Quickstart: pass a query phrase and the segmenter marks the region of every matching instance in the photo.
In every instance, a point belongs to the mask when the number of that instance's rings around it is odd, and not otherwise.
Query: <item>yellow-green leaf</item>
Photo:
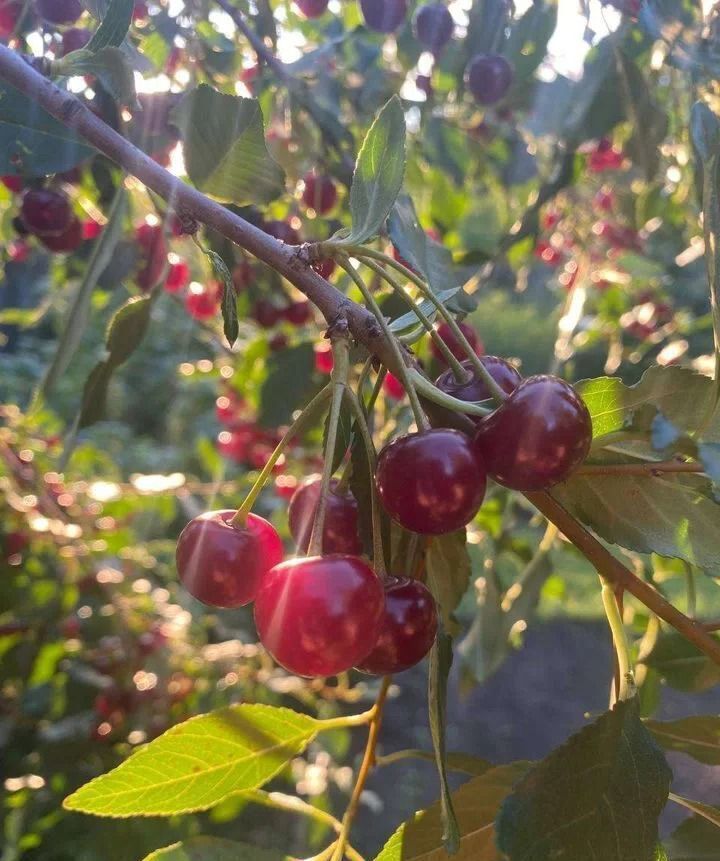
[[[270,851],[224,839],[208,837],[195,837],[158,850],[147,856],[143,861],[290,861],[289,857],[278,851]]]

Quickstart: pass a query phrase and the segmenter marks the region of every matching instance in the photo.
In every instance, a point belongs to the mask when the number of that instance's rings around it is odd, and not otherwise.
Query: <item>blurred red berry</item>
[[[182,291],[188,285],[190,278],[190,271],[189,266],[184,260],[180,260],[173,263],[169,266],[164,288],[168,293],[177,293]]]
[[[401,381],[388,371],[383,381],[383,391],[386,397],[392,400],[401,400],[405,394],[405,389]]]
[[[315,261],[312,265],[313,270],[319,274],[319,275],[327,280],[332,276],[336,268],[336,264],[335,259],[330,259]]]
[[[202,284],[198,282],[192,282],[185,297],[185,306],[188,313],[193,319],[200,321],[205,321],[214,317],[217,313],[219,309],[219,299],[217,285],[213,282],[207,285]]]
[[[91,240],[97,238],[103,230],[103,226],[93,219],[87,219],[82,222],[82,236],[84,240]]]
[[[328,213],[335,206],[337,199],[337,189],[333,180],[330,176],[321,174],[316,171],[311,171],[303,177],[304,187],[302,198],[305,205],[321,215]]]
[[[442,322],[437,328],[437,332],[440,337],[446,344],[454,356],[459,359],[465,359],[467,354],[462,345],[446,322]],[[465,337],[476,354],[481,356],[484,352],[484,346],[479,336],[473,327],[467,323],[461,322],[457,324]],[[446,363],[441,352],[433,342],[431,346],[432,355],[439,361]]]
[[[24,185],[23,180],[20,176],[12,175],[5,175],[0,177],[0,180],[5,187],[14,194],[16,194],[22,191]]]
[[[324,341],[314,345],[315,368],[317,372],[328,375],[332,372],[333,364],[332,348],[329,341]]]

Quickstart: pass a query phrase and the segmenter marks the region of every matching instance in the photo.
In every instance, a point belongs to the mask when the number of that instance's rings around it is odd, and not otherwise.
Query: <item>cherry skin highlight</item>
[[[359,0],[364,20],[369,29],[382,33],[390,33],[398,29],[404,21],[407,14],[407,0]]]
[[[51,189],[31,189],[24,194],[20,213],[23,222],[28,230],[39,237],[60,236],[69,228],[73,215],[70,203],[65,195]]]
[[[391,517],[408,530],[422,534],[444,534],[464,527],[476,514],[484,497],[486,486],[486,469],[469,439],[459,431],[439,428],[396,438],[381,451],[377,461],[376,484],[381,502]]]
[[[564,480],[587,456],[592,438],[592,422],[586,406],[573,387],[559,378],[547,375],[538,375],[525,379],[501,406],[479,423],[475,441],[476,449],[486,464],[489,474],[499,483],[512,489],[528,491],[544,489]]]
[[[437,608],[433,596],[424,584],[419,581],[406,578],[390,578],[385,584],[385,606],[379,635],[374,648],[356,668],[363,672],[375,675],[389,675],[406,670],[420,662],[428,653],[434,642],[438,626]]]
[[[253,601],[262,579],[268,570],[279,563],[284,556],[282,543],[276,531],[269,522],[253,514],[248,514],[245,527],[233,527],[230,522],[236,513],[233,509],[203,513],[189,522],[180,534],[176,551],[176,561],[180,579],[186,590],[198,600],[210,606],[222,608],[235,608],[247,605]]]
[[[487,55],[479,54],[472,58],[465,72],[465,80],[470,92],[478,103],[484,105],[493,105],[502,100],[507,93],[513,81],[514,71],[507,59],[500,55]]]
[[[331,484],[323,530],[322,552],[328,554],[337,553],[357,555],[363,551],[358,531],[358,506],[356,500],[348,490],[342,491],[337,490],[338,480],[333,480]],[[289,529],[300,553],[306,553],[310,542],[316,511],[320,500],[321,478],[316,475],[305,479],[299,486],[291,499],[288,511]]]
[[[335,675],[361,663],[377,642],[384,606],[384,591],[380,580],[365,561],[354,555],[336,555],[291,559],[276,566],[264,576],[255,600],[254,613],[259,639],[265,648],[282,667],[299,676],[320,677]]]

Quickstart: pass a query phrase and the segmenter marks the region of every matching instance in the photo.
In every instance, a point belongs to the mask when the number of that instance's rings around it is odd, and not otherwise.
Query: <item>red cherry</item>
[[[65,195],[50,189],[31,189],[24,194],[21,206],[21,217],[25,225],[30,232],[40,237],[59,236],[67,230],[71,223],[73,215],[70,203]]]
[[[2,546],[4,555],[6,559],[10,557],[22,554],[29,544],[29,540],[26,534],[18,531],[14,531],[6,534],[2,539]]]
[[[500,101],[507,93],[512,83],[514,76],[513,68],[506,58],[500,55],[489,55],[479,54],[472,58],[465,72],[465,81],[470,92],[478,103],[484,105],[493,105]]]
[[[146,20],[149,16],[147,5],[143,0],[135,3],[132,12],[132,19],[133,23],[138,23]]]
[[[517,388],[494,412],[479,423],[475,441],[476,449],[486,463],[488,472],[498,483],[516,490],[536,490],[545,488],[564,480],[587,456],[592,438],[592,422],[586,406],[573,387],[559,378],[547,375],[527,377]]]
[[[268,347],[271,352],[279,352],[287,348],[289,342],[287,336],[281,332],[274,335],[268,342]]]
[[[67,229],[62,234],[55,236],[40,237],[40,240],[46,248],[53,252],[60,253],[69,253],[77,249],[83,241],[83,229],[82,222],[74,215]]]
[[[388,371],[383,381],[383,391],[386,397],[392,400],[401,400],[405,394],[405,389],[401,381]]]
[[[23,240],[18,240],[9,243],[7,247],[9,257],[12,261],[20,263],[26,261],[30,252],[30,246]]]
[[[316,18],[323,14],[327,8],[329,0],[295,0],[294,4],[303,15],[307,18]]]
[[[562,253],[547,242],[538,242],[535,247],[533,254],[549,266],[557,266],[562,262],[563,258]]]
[[[288,560],[272,569],[264,576],[255,600],[254,614],[259,639],[268,652],[287,670],[300,676],[317,677],[331,676],[346,671],[363,660],[377,641],[384,603],[383,588],[374,571],[360,558],[349,555],[329,555]]]
[[[0,38],[6,39],[12,36],[23,13],[25,3],[21,0],[8,0],[0,4]]]
[[[450,368],[437,378],[435,385],[442,391],[458,399],[470,402],[481,401],[491,398],[492,396],[485,382],[475,373],[471,361],[467,360],[461,363],[468,375],[467,381],[459,382]],[[480,359],[483,365],[501,388],[509,394],[516,389],[523,379],[515,367],[505,360],[494,356],[484,355]]]
[[[266,222],[264,227],[265,232],[279,240],[287,244],[296,245],[300,243],[300,237],[298,231],[285,221],[277,220]]]
[[[315,369],[318,373],[330,375],[333,368],[333,362],[332,347],[329,341],[324,341],[314,345],[314,351]]]
[[[475,515],[483,500],[486,487],[486,470],[468,438],[458,431],[449,429],[434,429],[421,433],[408,434],[395,439],[383,448],[378,459],[375,479],[380,498],[389,515],[408,530],[423,534],[444,534],[464,527]]]
[[[330,258],[330,259],[316,261],[311,266],[314,271],[327,280],[332,276],[336,268],[336,263],[334,259]]]
[[[237,463],[244,463],[247,458],[249,449],[254,440],[254,436],[252,432],[243,428],[234,428],[229,431],[222,431],[218,436],[218,449],[221,455]]]
[[[614,194],[611,190],[604,188],[597,192],[593,200],[595,207],[601,211],[607,212],[613,209],[615,199]]]
[[[63,57],[68,54],[86,47],[92,36],[92,31],[82,28],[72,28],[65,31],[62,36],[60,52],[60,56]]]
[[[404,21],[407,14],[407,0],[359,0],[364,19],[368,28],[377,32],[390,33],[398,29]]]
[[[311,303],[307,301],[292,302],[284,311],[283,314],[285,320],[294,325],[303,325],[311,321],[313,317],[313,312]]]
[[[337,190],[334,182],[331,177],[312,171],[304,176],[304,188],[302,199],[306,206],[314,210],[319,215],[324,215],[334,208],[337,199]]]
[[[243,405],[242,401],[233,394],[229,396],[219,396],[216,400],[216,417],[221,424],[231,425],[238,419],[238,413]]]
[[[466,358],[467,354],[453,332],[448,324],[444,322],[437,327],[438,335],[446,344],[454,356],[461,360]],[[473,349],[477,355],[482,355],[484,351],[484,347],[480,338],[475,330],[469,324],[461,322],[458,325]],[[434,343],[431,343],[431,351],[434,357],[439,361],[446,363],[441,353]]]
[[[338,480],[332,480],[327,506],[323,532],[322,552],[326,554],[337,553],[356,555],[362,553],[362,545],[358,532],[358,506],[356,500],[348,490],[337,491]],[[288,516],[290,532],[300,552],[306,553],[310,542],[316,511],[319,503],[321,487],[321,476],[311,476],[304,480],[296,490],[290,502]]]
[[[417,39],[426,48],[436,54],[445,46],[452,36],[454,28],[454,22],[451,14],[443,2],[435,2],[419,7],[414,19],[414,28]]]
[[[283,319],[283,310],[267,299],[259,299],[256,303],[251,312],[253,318],[262,328],[271,328]]]
[[[103,226],[94,220],[92,219],[88,219],[82,222],[82,235],[84,240],[91,240],[97,238],[100,234],[102,232]]]
[[[36,0],[35,6],[41,17],[52,24],[60,25],[73,23],[79,18],[83,11],[83,8],[79,0]]]
[[[278,475],[274,480],[274,484],[277,495],[281,498],[290,501],[298,487],[298,481],[293,475]]]
[[[5,175],[0,177],[0,180],[5,187],[10,191],[15,194],[19,193],[23,188],[24,183],[22,177],[14,175]]]
[[[385,606],[379,635],[374,648],[356,667],[360,671],[376,675],[387,675],[403,671],[419,663],[429,651],[435,639],[438,625],[437,608],[431,592],[420,581],[404,578],[390,578],[385,584]]]
[[[136,281],[141,289],[148,290],[155,286],[162,275],[167,261],[167,245],[163,233],[162,225],[152,225],[148,223],[142,223],[136,230],[135,238],[139,248],[139,264],[140,268],[136,276]]]
[[[190,270],[188,265],[185,261],[179,260],[178,262],[172,263],[169,267],[164,287],[165,291],[172,293],[177,293],[182,291],[188,285],[190,278]]]
[[[228,608],[244,606],[253,601],[261,580],[269,569],[281,562],[283,555],[283,546],[278,534],[269,522],[253,514],[248,514],[245,527],[234,527],[230,522],[237,512],[230,510],[205,512],[188,523],[179,537],[176,552],[176,561],[180,579],[189,593],[209,606]]]
[[[624,158],[621,150],[615,148],[609,139],[604,138],[599,141],[595,150],[591,152],[588,158],[588,169],[592,172],[602,172],[608,170],[614,170],[618,169],[622,166]]]
[[[188,313],[193,319],[200,321],[205,321],[214,317],[218,311],[219,305],[217,285],[213,283],[206,285],[201,284],[197,282],[194,282],[189,285],[188,291],[185,297],[185,306]]]

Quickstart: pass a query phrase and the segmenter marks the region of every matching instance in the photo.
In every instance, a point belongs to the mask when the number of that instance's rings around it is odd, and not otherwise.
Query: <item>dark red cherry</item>
[[[207,285],[202,284],[198,282],[192,282],[189,286],[188,291],[185,297],[185,306],[188,313],[193,319],[200,321],[206,321],[213,318],[218,313],[219,307],[219,296],[218,285],[213,282]]]
[[[467,353],[447,323],[443,322],[437,328],[438,335],[446,344],[455,357],[461,360],[467,357]],[[479,336],[472,326],[461,321],[458,325],[476,354],[481,356],[484,351],[484,346]],[[444,356],[432,341],[431,348],[433,356],[439,361],[445,363]]]
[[[366,658],[357,665],[357,669],[370,674],[381,675],[393,674],[408,669],[421,661],[432,647],[437,631],[438,621],[436,604],[432,595],[425,585],[417,580],[402,578],[390,578],[385,584],[385,606],[379,636],[373,649]]]
[[[259,639],[267,651],[287,670],[297,675],[311,677],[331,676],[346,671],[363,660],[377,641],[384,604],[383,587],[375,573],[364,560],[352,555],[327,555],[289,560],[276,566],[264,576],[255,600],[254,613]]]
[[[36,0],[36,8],[41,17],[52,24],[60,25],[73,23],[79,18],[83,11],[83,8],[79,0]]]
[[[486,463],[488,472],[498,483],[516,490],[536,490],[545,488],[564,480],[587,456],[592,438],[592,423],[587,407],[572,386],[557,377],[539,374],[525,379],[501,406],[479,423],[475,441],[476,449]]]
[[[334,182],[331,177],[312,171],[304,176],[304,188],[302,199],[306,206],[314,210],[321,216],[333,209],[337,200],[337,190]]]
[[[442,391],[458,399],[470,402],[486,400],[492,397],[485,382],[477,375],[469,359],[461,363],[468,376],[465,382],[459,382],[451,369],[446,370],[437,379],[434,385]],[[494,356],[484,355],[479,358],[483,365],[498,384],[508,394],[515,390],[523,379],[515,367],[505,360]]]
[[[507,93],[512,83],[514,75],[513,68],[506,58],[500,55],[487,55],[479,54],[472,58],[465,72],[465,80],[469,90],[477,102],[484,105],[493,105],[500,101]]]
[[[406,18],[407,12],[407,0],[359,0],[364,19],[368,28],[377,32],[390,33],[398,29]]]
[[[69,226],[62,234],[55,236],[40,237],[40,241],[51,251],[58,253],[69,253],[77,249],[83,241],[83,228],[82,223],[77,217],[73,216]]]
[[[180,534],[176,551],[176,559],[180,580],[189,593],[207,605],[223,608],[233,608],[244,606],[253,601],[261,580],[268,570],[279,563],[283,557],[283,546],[278,534],[269,522],[253,514],[248,514],[245,527],[233,527],[230,522],[237,512],[231,510],[223,510],[203,513],[189,522]]]
[[[324,524],[322,549],[322,553],[339,553],[357,555],[363,551],[358,532],[358,506],[356,500],[348,490],[337,491],[338,480],[332,480]],[[320,497],[321,483],[321,476],[310,476],[302,482],[293,495],[289,505],[288,514],[290,532],[297,545],[299,552],[306,553],[310,542],[316,512]]]
[[[139,270],[135,279],[142,290],[149,290],[156,285],[163,273],[167,262],[167,246],[162,226],[144,223],[137,227],[135,237],[138,246]]]
[[[92,36],[92,32],[84,28],[70,28],[63,33],[61,43],[60,56],[64,56],[75,51],[86,47]]]
[[[292,303],[282,312],[285,320],[294,325],[303,325],[311,321],[313,317],[312,304],[307,301],[297,301]]]
[[[13,35],[17,27],[18,22],[22,16],[25,4],[22,0],[7,0],[4,2],[0,3],[0,38],[6,39]]]
[[[300,237],[298,231],[285,221],[279,220],[273,220],[265,223],[264,228],[265,232],[279,240],[287,244],[296,245],[300,243]]]
[[[315,18],[321,16],[327,8],[329,0],[295,0],[294,4],[303,15],[307,18]]]
[[[26,192],[23,197],[20,215],[29,232],[41,237],[59,236],[65,232],[69,227],[73,217],[72,209],[69,201],[65,195],[50,189],[34,189]]]
[[[396,438],[381,450],[377,463],[376,482],[382,504],[393,519],[408,530],[423,534],[444,534],[464,527],[475,515],[483,500],[486,487],[486,470],[468,438],[458,431],[449,429],[433,429]]]
[[[235,266],[232,272],[232,279],[235,290],[238,294],[244,291],[251,283],[253,279],[254,273],[253,267],[247,260],[243,260]]]
[[[255,304],[251,312],[253,318],[262,328],[271,328],[283,319],[283,310],[267,299],[259,299]]]
[[[4,175],[0,177],[0,182],[10,191],[15,194],[21,192],[24,186],[24,183],[22,177],[15,175]]]
[[[429,50],[436,54],[445,46],[452,36],[454,28],[454,22],[451,14],[443,2],[435,2],[419,7],[414,19],[414,29],[418,41]]]
[[[336,268],[336,264],[334,259],[330,258],[329,259],[321,260],[314,262],[311,266],[319,275],[327,280],[332,276]]]

